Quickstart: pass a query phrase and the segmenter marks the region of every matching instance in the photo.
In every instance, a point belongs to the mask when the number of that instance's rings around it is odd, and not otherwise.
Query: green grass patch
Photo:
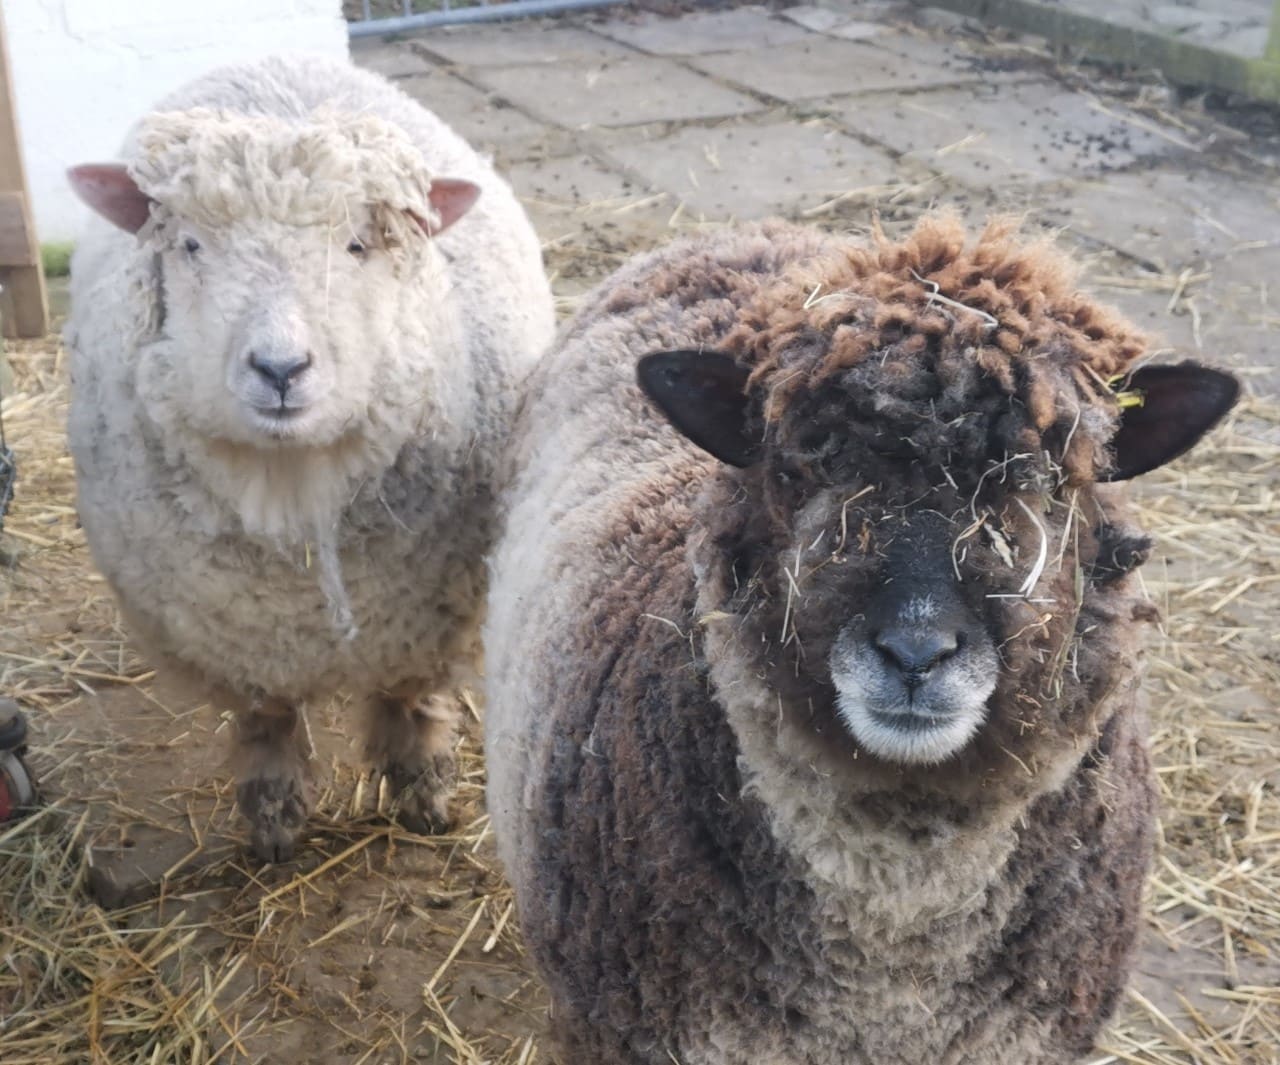
[[[49,242],[41,244],[41,256],[45,277],[62,277],[69,275],[71,255],[74,245],[70,242]]]

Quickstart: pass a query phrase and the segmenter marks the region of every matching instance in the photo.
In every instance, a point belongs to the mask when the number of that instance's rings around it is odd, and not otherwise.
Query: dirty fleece
[[[515,439],[518,475],[495,578],[522,606],[491,605],[488,645],[520,647],[518,656],[491,655],[489,760],[510,770],[490,785],[491,808],[534,956],[550,983],[564,1062],[995,1065],[1070,1062],[1087,1051],[1123,989],[1151,842],[1154,791],[1135,691],[1141,668],[1140,632],[1155,613],[1128,573],[1148,551],[1119,486],[1101,484],[1117,410],[1114,380],[1144,351],[1141,337],[1078,292],[1070,263],[1046,245],[1019,243],[1009,226],[993,225],[970,244],[956,220],[928,219],[906,241],[858,243],[772,223],[674,247],[632,264],[591,298],[556,353],[538,368]],[[838,718],[826,657],[910,510],[945,515],[965,596],[996,638],[1003,665],[982,734],[942,766],[899,768],[862,751]],[[674,433],[634,387],[635,362],[648,351],[718,349],[750,365],[750,423],[764,460],[743,470],[716,463]]]

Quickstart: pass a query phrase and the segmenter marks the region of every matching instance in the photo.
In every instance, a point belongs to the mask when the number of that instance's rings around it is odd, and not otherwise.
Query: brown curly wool
[[[1106,380],[1134,365],[1143,342],[1128,326],[1078,293],[1067,261],[1041,243],[1019,244],[1008,225],[992,226],[969,246],[954,219],[927,219],[906,241],[865,243],[771,222],[684,242],[633,261],[593,294],[532,377],[512,442],[506,530],[495,554],[487,631],[489,808],[532,954],[549,987],[563,1065],[1011,1065],[1064,1065],[1086,1054],[1123,988],[1138,924],[1155,797],[1135,691],[1141,671],[1141,631],[1155,613],[1127,573],[1148,551],[1118,486],[1101,484],[1118,410]],[[886,583],[886,564],[926,521],[946,531],[958,594],[999,652],[998,676],[982,728],[957,756],[934,766],[886,762],[861,745],[841,718],[828,664],[834,642]],[[743,468],[716,462],[676,433],[634,385],[637,360],[653,351],[726,352],[750,368],[746,430],[760,457]]]
[[[1092,481],[1104,465],[1117,405],[1105,381],[1127,370],[1144,349],[1144,339],[1116,315],[1085,297],[1076,286],[1077,267],[1046,240],[1020,244],[1011,219],[990,224],[970,247],[959,219],[946,214],[925,219],[905,241],[895,244],[878,231],[871,247],[843,244],[818,261],[797,266],[758,293],[720,348],[753,366],[752,389],[761,396],[760,415],[774,424],[780,441],[810,451],[821,433],[863,435],[883,448],[895,449],[895,437],[924,461],[965,468],[998,446],[1009,454],[1048,455],[1075,484]],[[844,404],[832,410],[822,385],[836,381]],[[993,433],[979,440],[978,429]]]

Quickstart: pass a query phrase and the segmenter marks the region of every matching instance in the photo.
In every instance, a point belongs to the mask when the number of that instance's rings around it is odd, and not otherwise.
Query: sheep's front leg
[[[370,700],[367,727],[367,757],[385,777],[399,822],[411,831],[422,834],[443,833],[451,827],[449,806],[456,787],[456,768],[453,748],[456,711],[449,697],[435,694],[423,699],[420,694],[430,688],[421,684],[405,684],[389,692],[380,692]]]
[[[249,824],[251,847],[256,857],[265,862],[285,862],[293,856],[296,840],[306,820],[308,812],[306,773],[308,756],[305,731],[299,727],[299,710],[295,705],[264,697],[237,709],[233,755],[237,779],[237,806]]]

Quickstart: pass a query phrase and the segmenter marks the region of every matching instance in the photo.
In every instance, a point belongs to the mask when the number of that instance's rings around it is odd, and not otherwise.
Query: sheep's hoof
[[[397,822],[411,832],[422,835],[444,834],[454,826],[449,807],[455,788],[456,770],[452,754],[442,754],[428,757],[424,763],[410,766],[398,763],[383,768],[392,804],[392,814]]]
[[[293,857],[297,838],[307,818],[306,805],[299,781],[283,778],[258,778],[242,782],[237,789],[237,803],[242,814],[249,823],[251,849],[259,860],[269,863],[285,862]]]

